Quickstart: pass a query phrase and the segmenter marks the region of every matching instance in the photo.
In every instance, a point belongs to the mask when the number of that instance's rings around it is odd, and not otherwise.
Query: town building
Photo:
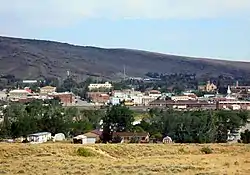
[[[87,98],[92,102],[98,104],[108,104],[110,101],[110,97],[107,93],[103,92],[88,92],[87,94]]]
[[[8,95],[9,95],[9,99],[12,101],[17,101],[22,98],[23,99],[28,97],[31,93],[29,91],[22,89],[18,89],[10,91]]]
[[[56,91],[56,87],[50,86],[46,86],[41,88],[40,89],[40,95],[47,95],[51,93],[55,93]]]
[[[216,108],[218,109],[233,110],[250,110],[250,101],[233,101],[229,100],[231,101],[227,100],[229,101],[217,101],[216,104]]]
[[[183,109],[181,110],[192,109],[194,110],[199,109],[216,109],[216,104],[212,102],[203,101],[185,100],[187,101],[182,100],[178,101],[168,100],[156,100],[154,101],[149,103],[149,106],[154,107],[164,107],[172,109]]]
[[[108,82],[106,82],[102,84],[100,83],[94,84],[90,84],[88,87],[89,90],[91,91],[97,89],[102,89],[100,88],[107,89],[111,89],[112,88],[112,84]]]
[[[76,104],[76,98],[74,94],[70,92],[65,92],[63,93],[52,93],[48,94],[48,97],[56,98],[60,99],[61,102],[63,106],[72,106]]]
[[[146,95],[150,96],[148,97],[153,97],[157,99],[158,98],[162,96],[161,92],[157,90],[151,90],[147,92],[146,91]]]
[[[37,80],[23,80],[23,83],[26,84],[34,84],[38,82]]]
[[[197,96],[192,94],[193,95],[190,94],[188,95],[177,96],[173,96],[172,95],[171,100],[176,101],[182,101],[193,100],[197,100]]]
[[[198,89],[199,91],[210,92],[215,92],[217,90],[217,86],[213,83],[212,84],[209,80],[206,84],[202,83],[198,85]]]

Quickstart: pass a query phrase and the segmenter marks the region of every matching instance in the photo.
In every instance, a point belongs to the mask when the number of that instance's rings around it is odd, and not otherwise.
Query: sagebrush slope
[[[79,78],[79,80],[89,75],[96,76],[102,76],[108,78],[118,77],[122,74],[124,64],[126,67],[126,72],[128,76],[141,76],[148,72],[175,73],[195,73],[198,75],[208,74],[213,75],[225,74],[241,76],[250,73],[250,63],[225,61],[194,58],[179,56],[161,54],[137,50],[121,49],[107,49],[92,47],[87,47],[70,45],[65,43],[37,40],[24,39],[4,37],[0,37],[0,74],[12,74],[20,78],[54,77],[60,77],[62,78],[66,76],[66,71],[70,70],[72,74]]]

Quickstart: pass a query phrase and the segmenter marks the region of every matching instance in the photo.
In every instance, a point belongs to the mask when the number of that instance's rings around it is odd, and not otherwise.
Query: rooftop
[[[31,134],[28,136],[39,136],[51,134],[50,132],[42,132],[38,133]]]

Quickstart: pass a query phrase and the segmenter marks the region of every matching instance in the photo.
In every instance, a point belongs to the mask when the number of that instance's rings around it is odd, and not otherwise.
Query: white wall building
[[[112,88],[112,84],[108,82],[106,82],[102,84],[97,83],[99,84],[90,84],[88,87],[89,90],[99,89],[100,88],[111,89]]]
[[[9,92],[9,98],[12,100],[17,100],[21,98],[27,98],[30,93],[31,92],[29,92],[26,90],[13,90]]]
[[[182,96],[173,96],[172,95],[171,100],[178,101],[183,101],[192,100],[196,100],[196,99],[189,96],[184,96],[186,95]]]
[[[32,143],[42,143],[46,142],[51,139],[52,139],[51,133],[47,132],[39,132],[41,133],[37,133],[28,135],[27,140]]]

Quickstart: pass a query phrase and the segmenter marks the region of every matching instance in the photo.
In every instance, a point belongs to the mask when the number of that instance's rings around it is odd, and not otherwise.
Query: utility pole
[[[123,69],[123,76],[125,82],[126,76],[126,69],[124,64]]]

